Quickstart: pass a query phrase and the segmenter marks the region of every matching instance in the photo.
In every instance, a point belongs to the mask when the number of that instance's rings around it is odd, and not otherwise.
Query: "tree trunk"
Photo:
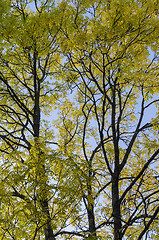
[[[37,53],[35,48],[34,55],[33,71],[34,75],[34,91],[35,95],[34,104],[33,125],[33,129],[34,133],[35,141],[38,147],[39,143],[38,141],[40,130],[40,80],[38,79],[37,72]],[[50,216],[48,203],[47,198],[47,193],[45,187],[45,183],[42,190],[43,194],[43,196],[46,196],[40,201],[41,203],[42,211],[45,216],[46,220],[46,224],[44,227],[45,240],[55,240],[54,233],[53,235],[53,230],[51,224],[51,220]],[[39,157],[42,153],[40,149],[39,148]],[[42,174],[45,174],[45,166],[43,166],[44,170],[44,173]]]
[[[89,234],[88,239],[92,240],[93,239],[96,237],[96,229],[95,224],[94,209],[94,200],[92,194],[92,188],[91,183],[92,171],[89,171],[89,180],[90,180],[87,186],[88,190],[88,195],[87,199],[88,203],[87,209],[88,217],[89,230]]]
[[[42,209],[47,219],[47,222],[45,227],[44,228],[45,240],[55,240],[54,233],[53,235],[53,230],[51,224],[51,220],[49,212],[48,203],[45,199],[44,201],[41,201]]]
[[[49,222],[48,221],[47,226],[44,230],[45,236],[45,240],[55,240],[55,237],[54,237],[52,229]]]
[[[112,178],[112,205],[113,211],[114,227],[114,240],[122,240],[122,236],[121,229],[122,229],[121,216],[120,206],[119,193],[118,180],[118,176],[115,176],[115,174]]]
[[[90,204],[90,205],[87,211],[88,212],[88,216],[89,228],[89,234],[90,232],[88,239],[90,239],[90,240],[94,238],[92,237],[96,237],[96,233],[95,222],[94,212],[94,208],[93,204]]]

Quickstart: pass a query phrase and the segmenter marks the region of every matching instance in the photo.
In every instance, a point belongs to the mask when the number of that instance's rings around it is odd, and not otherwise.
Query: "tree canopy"
[[[87,239],[91,240],[100,239],[123,240],[158,239],[159,231],[159,214],[158,135],[159,114],[158,110],[159,94],[159,68],[158,64],[159,30],[159,2],[155,0],[71,0],[67,1],[35,0],[2,0],[0,6],[0,122],[0,240],[30,240]]]

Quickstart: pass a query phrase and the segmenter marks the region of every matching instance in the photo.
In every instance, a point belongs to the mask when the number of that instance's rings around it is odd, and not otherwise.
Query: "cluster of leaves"
[[[159,88],[158,67],[158,43],[159,26],[158,14],[159,4],[157,0],[142,1],[130,0],[73,0],[65,1],[9,0],[0,2],[0,28],[1,34],[0,43],[0,173],[1,184],[0,195],[0,239],[26,240],[87,239],[112,239],[116,240],[127,239],[157,239],[159,233],[158,222],[159,202],[158,177],[158,155],[159,151],[157,139],[159,118],[158,109],[158,92]]]

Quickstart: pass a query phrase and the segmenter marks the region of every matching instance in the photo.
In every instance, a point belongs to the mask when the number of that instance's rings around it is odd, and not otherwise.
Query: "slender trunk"
[[[37,56],[36,50],[34,53],[34,92],[35,96],[33,97],[35,97],[34,102],[34,108],[33,121],[33,125],[34,137],[37,138],[39,137],[40,125],[40,81],[38,80],[36,68]]]
[[[114,240],[122,240],[122,235],[121,231],[122,227],[121,218],[120,203],[119,196],[118,176],[115,176],[115,174],[112,178],[112,205],[113,211],[114,227]]]
[[[43,211],[47,219],[47,222],[45,228],[44,226],[45,240],[55,240],[54,233],[53,235],[53,230],[51,224],[51,220],[49,212],[48,203],[49,202],[45,200],[41,202],[42,208]]]
[[[113,140],[115,159],[115,165],[114,172],[112,175],[112,206],[113,210],[114,228],[114,240],[122,240],[122,236],[121,229],[122,231],[121,213],[120,209],[119,190],[119,176],[120,172],[119,167],[119,134],[120,136],[119,127],[119,122],[116,128],[116,112],[117,108],[116,101],[116,92],[117,82],[118,78],[116,76],[113,86],[110,81],[110,84],[112,92],[112,101],[113,99],[112,106],[112,117],[111,115],[112,128]]]
[[[33,125],[33,129],[34,133],[35,141],[38,147],[39,143],[38,140],[40,132],[40,82],[37,75],[37,53],[35,49],[34,56],[34,64],[33,68],[34,78],[34,91],[35,95],[34,104]],[[45,186],[45,184],[43,184],[43,188],[41,189],[43,197],[41,201],[40,202],[42,210],[43,213],[46,219],[46,223],[44,227],[45,240],[55,240],[54,233],[53,235],[53,230],[51,224],[51,220],[50,216],[48,203],[47,196],[47,192]],[[45,174],[45,165],[42,166],[42,172],[39,174]],[[39,158],[42,153],[43,152],[41,152],[39,148]],[[40,180],[40,175],[39,178]]]
[[[92,193],[91,179],[92,177],[92,172],[90,169],[89,174],[89,182],[87,186],[88,192],[88,199],[87,197],[88,203],[87,209],[88,217],[89,231],[89,235],[88,239],[92,240],[93,239],[96,237],[96,230],[95,223],[94,208],[94,201]]]
[[[93,204],[90,204],[90,205],[87,211],[88,213],[88,217],[89,227],[89,231],[90,235],[89,233],[89,238],[90,240],[94,238],[93,237],[97,236],[96,235],[95,221],[94,212],[94,208]]]

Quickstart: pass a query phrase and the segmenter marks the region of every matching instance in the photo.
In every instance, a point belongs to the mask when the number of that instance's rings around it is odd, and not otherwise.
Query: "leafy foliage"
[[[0,235],[2,239],[48,240],[65,239],[112,239],[116,240],[127,239],[157,239],[159,233],[158,224],[158,199],[159,194],[158,185],[158,112],[158,92],[159,88],[158,69],[158,0],[138,1],[132,0],[120,1],[116,0],[88,1],[41,1],[13,0],[0,2],[1,31],[0,64],[0,162],[1,179],[0,200]]]

